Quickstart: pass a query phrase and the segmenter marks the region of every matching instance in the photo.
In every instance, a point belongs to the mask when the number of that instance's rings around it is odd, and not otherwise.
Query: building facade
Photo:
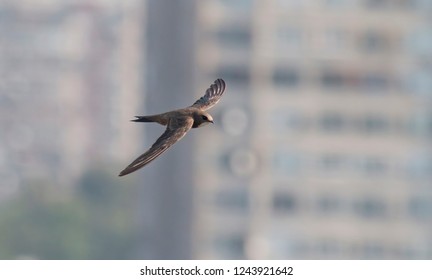
[[[145,6],[139,1],[123,1],[119,2],[99,1],[44,1],[36,3],[24,1],[4,1],[0,4],[1,102],[1,119],[3,131],[0,148],[1,175],[3,179],[0,187],[3,199],[16,192],[24,183],[35,180],[43,180],[59,186],[72,186],[85,170],[103,168],[129,160],[129,155],[139,151],[138,132],[128,122],[132,112],[138,112],[139,102],[142,98],[139,94],[144,84],[142,75],[145,50],[139,42],[145,33],[144,25]]]
[[[197,78],[201,90],[212,78],[221,77],[227,80],[227,94],[214,110],[219,127],[199,136],[196,156],[195,195],[195,253],[197,258],[249,258],[268,259],[301,258],[372,259],[432,258],[431,226],[432,210],[432,153],[430,141],[432,134],[432,74],[430,49],[432,41],[427,15],[432,6],[430,1],[238,1],[214,0],[198,2]]]

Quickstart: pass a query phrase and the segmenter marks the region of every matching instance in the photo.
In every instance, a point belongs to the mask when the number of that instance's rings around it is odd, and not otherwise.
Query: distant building
[[[191,131],[180,141],[148,166],[138,171],[139,182],[142,192],[141,196],[142,200],[140,214],[142,218],[142,227],[145,238],[140,254],[140,258],[157,259],[193,259],[191,244],[196,242],[192,239],[193,223],[194,171],[192,163],[194,151],[194,141],[198,131]],[[194,27],[196,16],[195,0],[172,1],[168,0],[149,0],[147,5],[148,13],[146,38],[146,47],[148,60],[146,64],[146,89],[147,95],[142,114],[155,114],[191,105],[198,98],[194,91],[195,36]],[[157,124],[146,123],[139,126],[144,126],[146,135],[146,148],[150,147],[163,132],[165,128]]]
[[[397,1],[345,0],[302,1],[284,0],[193,0],[61,1],[47,0],[37,4],[13,0],[0,2],[0,123],[3,135],[0,139],[0,199],[7,198],[28,181],[42,179],[60,186],[72,185],[88,168],[103,166],[119,171],[154,141],[165,128],[155,125],[132,125],[128,120],[135,114],[149,114],[191,105],[217,77],[227,81],[227,91],[220,103],[209,112],[215,117],[215,126],[192,131],[180,142],[132,179],[142,186],[136,220],[142,223],[142,243],[136,246],[136,258],[179,259],[297,259],[413,259],[432,258],[432,145],[432,89],[430,1],[402,0]]]
[[[220,104],[213,110],[219,127],[197,135],[197,152],[195,156],[195,199],[194,252],[196,258],[240,258],[279,259],[290,258],[373,259],[432,258],[431,220],[432,216],[432,192],[430,187],[432,176],[432,70],[430,62],[432,46],[431,27],[427,17],[430,1],[244,1],[213,0],[198,2],[197,88],[203,90],[211,79],[221,77],[227,80],[227,92]]]
[[[0,96],[2,136],[0,148],[1,181],[0,186],[2,198],[16,191],[23,182],[40,179],[62,186],[73,184],[84,170],[129,161],[131,154],[138,152],[139,131],[133,128],[128,121],[133,113],[138,112],[139,101],[143,99],[143,62],[145,50],[140,41],[144,33],[143,29],[145,9],[140,1],[46,1],[35,3],[22,0],[18,1],[3,1],[0,5],[0,52],[1,56],[0,71]]]

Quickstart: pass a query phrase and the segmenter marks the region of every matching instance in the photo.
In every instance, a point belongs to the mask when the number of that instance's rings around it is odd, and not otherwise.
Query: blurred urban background
[[[0,259],[421,259],[432,259],[432,0],[61,0],[0,0],[0,167]],[[135,115],[152,114],[191,105],[217,77],[226,79],[228,89],[221,102],[209,112],[215,117],[215,125],[192,131],[166,153],[143,169],[124,178],[117,177],[118,172],[152,144],[165,128],[152,124],[136,124],[128,121]]]

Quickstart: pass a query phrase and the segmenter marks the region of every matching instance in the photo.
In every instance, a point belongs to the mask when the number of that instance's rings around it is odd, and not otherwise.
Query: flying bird
[[[217,104],[218,103],[226,88],[225,83],[223,79],[217,79],[206,91],[204,95],[200,98],[191,106],[181,109],[175,110],[160,114],[145,116],[136,116],[134,122],[155,122],[160,124],[166,126],[166,130],[147,151],[136,159],[129,165],[125,169],[120,172],[119,176],[123,176],[133,172],[143,167],[155,159],[184,136],[192,128],[201,127],[213,122],[212,116],[205,111]]]

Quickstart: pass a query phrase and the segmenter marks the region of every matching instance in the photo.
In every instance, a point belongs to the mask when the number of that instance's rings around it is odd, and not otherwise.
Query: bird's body
[[[217,79],[207,90],[205,94],[192,105],[182,109],[175,110],[160,114],[145,116],[137,116],[134,122],[155,122],[167,127],[165,131],[156,141],[151,148],[139,157],[128,166],[124,170],[120,172],[119,176],[124,176],[141,168],[156,158],[176,142],[180,140],[191,128],[195,128],[203,126],[213,122],[213,118],[205,111],[213,106],[217,103],[224,92],[225,88],[225,82],[221,79]]]
[[[187,108],[175,110],[167,112],[161,114],[145,116],[137,116],[134,122],[155,122],[165,126],[169,123],[169,120],[173,119],[192,118],[194,122],[193,123],[192,128],[196,128],[208,123],[208,120],[212,120],[211,116],[204,111],[193,107],[187,107]],[[202,116],[207,116],[207,119],[203,121]]]

